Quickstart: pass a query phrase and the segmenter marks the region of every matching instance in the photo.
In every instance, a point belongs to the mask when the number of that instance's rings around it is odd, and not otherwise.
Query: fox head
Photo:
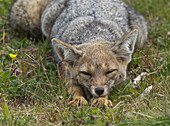
[[[89,91],[93,97],[102,97],[107,96],[112,86],[126,79],[126,71],[128,63],[131,61],[131,56],[133,52],[137,37],[138,33],[138,29],[133,29],[132,31],[126,34],[120,39],[114,42],[102,41],[96,41],[85,43],[78,45],[71,45],[54,38],[53,40],[52,38],[52,45],[59,58],[62,60],[63,56],[66,63],[67,63],[68,71],[70,79],[70,83],[72,84],[72,83],[86,87]]]

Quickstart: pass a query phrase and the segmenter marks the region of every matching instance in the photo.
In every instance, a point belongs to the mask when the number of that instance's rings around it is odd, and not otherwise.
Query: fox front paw
[[[104,107],[109,108],[113,107],[112,102],[106,98],[96,98],[95,100],[94,98],[93,104],[92,102],[93,106],[105,105],[104,106]]]
[[[78,106],[76,107],[86,105],[88,103],[85,98],[81,96],[79,96],[75,97],[72,101],[70,101],[68,105],[71,106]]]

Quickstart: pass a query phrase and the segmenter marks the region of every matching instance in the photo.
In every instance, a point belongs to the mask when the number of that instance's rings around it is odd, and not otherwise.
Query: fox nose
[[[103,94],[104,90],[104,88],[95,88],[96,95],[97,93],[99,96]]]

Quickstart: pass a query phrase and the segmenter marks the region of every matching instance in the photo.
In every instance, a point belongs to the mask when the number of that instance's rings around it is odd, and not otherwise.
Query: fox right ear
[[[124,62],[129,63],[131,60],[131,56],[134,50],[135,44],[137,39],[138,31],[137,29],[133,29],[133,30],[124,35],[121,39],[115,42],[112,48],[112,50],[115,54],[118,60]]]
[[[53,49],[58,56],[61,61],[64,59],[67,64],[68,62],[68,65],[73,65],[75,61],[76,61],[82,56],[82,52],[79,48],[78,46],[72,45],[67,43],[55,38],[53,38],[52,41],[52,45]]]

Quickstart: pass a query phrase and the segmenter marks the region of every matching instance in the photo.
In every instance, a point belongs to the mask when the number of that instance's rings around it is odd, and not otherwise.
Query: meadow
[[[136,49],[133,55],[131,63],[129,65],[127,73],[129,78],[124,82],[118,85],[114,86],[108,98],[113,102],[113,108],[104,109],[102,105],[98,107],[93,107],[90,101],[88,105],[80,107],[71,107],[67,105],[72,96],[68,95],[64,79],[64,72],[63,67],[55,62],[48,38],[44,38],[41,40],[36,40],[27,32],[20,29],[15,29],[13,25],[9,22],[8,18],[11,5],[12,5],[11,0],[0,0],[0,126],[14,126],[47,125],[51,126],[56,125],[91,125],[106,126],[110,125],[119,126],[133,125],[150,126],[170,126],[170,53],[170,0],[124,0],[144,15],[148,23],[149,34],[147,42],[143,49]],[[143,72],[148,73],[140,78],[142,79],[134,85],[134,79]]]

